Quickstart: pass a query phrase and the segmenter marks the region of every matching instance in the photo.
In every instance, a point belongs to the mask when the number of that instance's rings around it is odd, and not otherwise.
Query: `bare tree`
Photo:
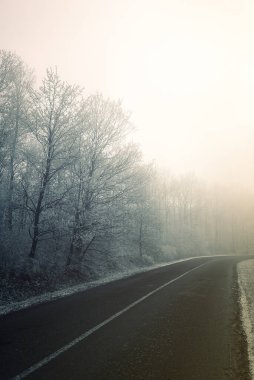
[[[83,115],[83,128],[81,132],[79,151],[79,160],[75,162],[74,170],[76,183],[75,206],[73,221],[71,225],[72,235],[70,249],[66,264],[69,265],[74,256],[83,258],[88,249],[98,236],[104,233],[113,227],[111,219],[113,214],[109,217],[109,208],[112,208],[115,201],[126,194],[133,187],[133,183],[132,179],[135,171],[135,164],[139,161],[140,154],[136,146],[132,144],[127,143],[126,138],[130,129],[129,117],[123,110],[120,103],[104,99],[99,93],[88,98],[84,104]]]
[[[26,105],[28,92],[32,84],[32,73],[26,68],[24,64],[19,58],[14,56],[14,60],[12,76],[12,88],[9,92],[9,126],[10,137],[9,159],[8,172],[9,176],[8,191],[6,214],[6,221],[7,227],[11,232],[13,225],[13,211],[14,207],[13,200],[14,186],[15,166],[17,167],[18,163],[17,156],[17,152],[20,140],[26,131]]]
[[[10,52],[4,50],[0,50],[0,179],[1,179],[6,162],[6,152],[8,148],[9,123],[10,105],[10,98],[9,94],[12,90],[13,86],[13,74],[16,64],[17,57]]]
[[[75,151],[76,131],[79,120],[79,109],[80,105],[79,100],[80,91],[76,86],[72,86],[61,81],[56,71],[49,69],[41,87],[38,91],[32,91],[31,95],[30,112],[30,126],[31,134],[38,142],[41,154],[41,163],[39,163],[39,185],[37,194],[37,198],[34,202],[29,198],[30,203],[29,207],[32,212],[32,232],[31,230],[32,243],[29,255],[31,258],[35,258],[37,244],[42,233],[40,229],[40,220],[41,216],[45,211],[54,207],[63,199],[65,192],[58,193],[52,198],[45,199],[46,191],[49,190],[49,186],[60,172],[73,162],[75,155]],[[42,234],[45,235],[45,230]]]

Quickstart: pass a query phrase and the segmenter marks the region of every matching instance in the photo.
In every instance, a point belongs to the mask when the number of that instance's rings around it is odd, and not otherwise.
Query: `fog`
[[[146,372],[152,378],[197,378],[212,377],[249,378],[248,371],[254,376],[254,233],[254,1],[245,0],[0,0],[0,315],[3,322],[2,347],[5,362],[0,371],[9,378],[23,378],[37,370],[47,374],[47,364],[52,360],[49,377],[67,377],[70,370],[73,377],[93,375],[97,378],[125,378],[146,378]],[[18,310],[46,302],[38,308],[27,309],[20,319]],[[67,361],[67,351],[78,343],[75,349]],[[62,352],[64,362],[54,361]],[[69,299],[47,303],[68,295]],[[44,345],[46,332],[50,339]],[[1,315],[15,312],[10,317]]]
[[[34,68],[39,79],[43,77],[47,67],[57,66],[59,74],[68,82],[81,84],[88,94],[97,90],[113,99],[122,99],[124,107],[132,112],[132,121],[136,128],[134,139],[140,143],[145,156],[148,160],[155,159],[159,165],[168,167],[174,173],[194,172],[203,178],[222,183],[254,190],[253,170],[254,116],[253,110],[254,92],[254,27],[253,23],[254,7],[253,2],[244,0],[200,1],[127,1],[123,0],[93,1],[74,0],[34,1],[2,0],[0,6],[1,27],[0,44],[1,48],[14,51],[30,66]]]
[[[0,277],[10,289],[19,287],[19,281],[36,295],[46,289],[106,277],[111,272],[118,273],[189,257],[207,255],[252,255],[254,246],[254,150],[254,45],[254,5],[249,1],[128,1],[122,0],[92,1],[74,0],[34,1],[2,0],[0,4],[1,33],[0,38]]]

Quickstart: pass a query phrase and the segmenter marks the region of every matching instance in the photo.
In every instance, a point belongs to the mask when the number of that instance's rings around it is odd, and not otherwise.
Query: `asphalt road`
[[[54,379],[77,379],[118,380],[122,379],[205,380],[249,380],[245,340],[241,328],[237,298],[236,263],[240,259],[230,258],[199,258],[143,273],[55,301],[10,314],[0,318],[0,379],[18,378],[24,378],[49,380]]]

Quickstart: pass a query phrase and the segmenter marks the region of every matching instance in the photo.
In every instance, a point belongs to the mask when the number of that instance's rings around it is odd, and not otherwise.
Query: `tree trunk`
[[[79,207],[81,195],[81,172],[80,174],[78,192],[78,196],[76,210],[75,212],[74,225],[71,242],[70,248],[66,263],[66,266],[70,266],[74,250],[74,245],[77,235],[79,222],[80,220],[80,214]]]
[[[38,200],[34,218],[33,231],[32,245],[31,248],[29,256],[30,258],[34,258],[35,256],[37,246],[38,242],[39,232],[39,223],[41,211],[41,205],[43,200],[45,189],[46,188],[42,188],[42,189],[40,192]]]
[[[34,258],[35,256],[39,235],[39,224],[42,208],[41,208],[46,188],[47,184],[48,184],[50,171],[51,163],[51,141],[49,138],[49,143],[47,159],[45,174],[44,176],[42,186],[39,195],[35,212],[34,216],[33,231],[32,245],[31,248],[29,255],[30,258]]]
[[[139,254],[141,258],[143,254],[142,238],[143,238],[142,234],[143,236],[143,219],[141,215],[140,221],[139,236]]]
[[[7,205],[7,227],[9,231],[12,231],[13,225],[13,201],[14,181],[14,164],[16,152],[16,148],[18,135],[19,125],[19,106],[16,111],[15,128],[14,136],[13,141],[10,160],[10,174],[9,187]]]
[[[95,236],[92,237],[92,238],[85,248],[82,253],[82,257],[81,261],[83,260],[88,250],[92,244],[95,239]]]
[[[13,225],[13,196],[14,184],[14,180],[13,157],[11,157],[10,174],[10,178],[9,187],[7,204],[6,221],[7,227],[9,231],[12,231]]]

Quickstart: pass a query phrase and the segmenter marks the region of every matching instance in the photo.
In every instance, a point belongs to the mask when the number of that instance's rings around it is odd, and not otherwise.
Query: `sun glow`
[[[247,175],[252,155],[254,140],[254,69],[253,27],[254,5],[250,0],[159,0],[155,1],[139,0],[134,1],[124,0],[66,0],[63,8],[61,0],[28,0],[24,2],[1,0],[0,7],[2,19],[1,48],[13,50],[34,68],[39,81],[44,77],[46,67],[57,66],[60,75],[69,83],[79,83],[85,90],[85,95],[99,91],[112,99],[121,99],[125,109],[132,111],[132,123],[137,127],[137,139],[146,157],[166,164],[175,171],[194,171],[212,177],[224,168],[222,177],[233,168],[242,166],[239,172],[246,173],[247,181],[254,176]],[[245,144],[251,152],[248,156],[239,136],[244,136]],[[238,152],[232,153],[232,146]]]
[[[211,53],[205,44],[201,41],[194,38],[184,36],[178,38],[170,39],[155,46],[145,53],[144,62],[144,77],[153,87],[157,91],[165,95],[181,97],[197,95],[206,90],[212,84],[214,77],[214,59]]]
[[[220,73],[218,69],[219,65],[218,56],[214,51],[214,47],[200,38],[195,37],[195,35],[177,33],[173,35],[168,35],[158,41],[158,37],[151,39],[148,44],[139,42],[135,49],[134,57],[126,61],[126,75],[119,73],[119,82],[125,90],[125,101],[130,104],[130,109],[135,110],[134,116],[138,130],[137,137],[142,143],[146,157],[158,159],[160,163],[174,167],[178,171],[184,172],[187,168],[191,170],[191,165],[200,167],[200,159],[202,148],[206,139],[206,132],[209,122],[205,127],[200,122],[204,112],[211,112],[207,107],[207,99],[217,91],[219,77]]]
[[[135,106],[135,102],[140,103],[140,99],[149,96],[153,96],[167,98],[171,100],[178,99],[195,97],[213,91],[218,81],[219,67],[218,55],[215,54],[213,46],[204,41],[200,38],[195,38],[195,35],[184,35],[178,34],[165,37],[164,39],[151,39],[150,44],[140,41],[138,45],[131,47],[134,52],[132,57],[126,57],[124,67],[121,71],[117,66],[115,73],[115,80],[118,88],[122,88],[125,94],[126,100],[131,99],[131,107]]]

